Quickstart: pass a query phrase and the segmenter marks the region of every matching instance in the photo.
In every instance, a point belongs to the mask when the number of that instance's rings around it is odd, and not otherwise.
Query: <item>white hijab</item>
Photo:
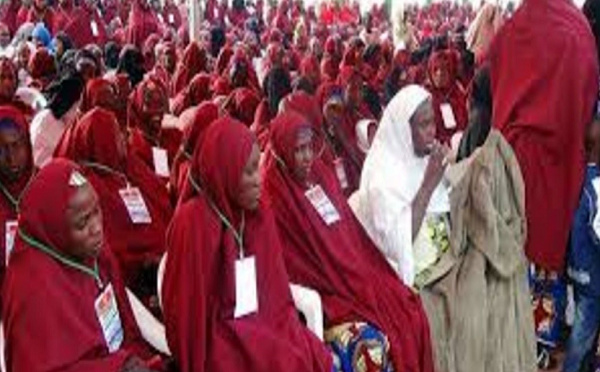
[[[428,156],[420,158],[415,155],[410,124],[410,119],[421,104],[432,96],[420,86],[412,85],[404,88],[394,97],[385,110],[372,145],[364,164],[359,190],[352,196],[351,205],[357,217],[372,239],[407,285],[412,286],[415,276],[412,235],[412,214],[411,205],[421,185],[429,159]],[[427,209],[427,213],[443,213],[449,211],[448,189],[441,182],[434,192]]]

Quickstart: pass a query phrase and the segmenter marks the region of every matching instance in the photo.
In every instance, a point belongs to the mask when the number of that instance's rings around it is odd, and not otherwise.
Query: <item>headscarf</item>
[[[104,285],[112,284],[124,333],[124,341],[119,349],[109,353],[104,336],[98,325],[98,319],[93,305],[100,291],[96,280],[80,271],[68,267],[18,236],[16,240],[3,290],[3,320],[7,342],[6,356],[8,369],[34,371],[66,368],[75,370],[82,369],[90,371],[120,370],[133,355],[147,360],[151,355],[142,340],[131,310],[119,269],[106,242],[102,246],[97,261],[100,280]],[[82,170],[70,161],[61,159],[52,161],[40,171],[25,193],[19,218],[19,230],[64,256],[70,229],[67,219],[68,203],[77,190],[81,182],[89,182],[81,176]],[[36,327],[35,333],[24,331],[30,326]],[[51,348],[46,342],[49,338],[53,339]],[[93,262],[85,262],[86,266],[93,267]],[[29,309],[44,309],[43,313]]]
[[[172,102],[172,111],[174,115],[179,116],[188,108],[199,104],[212,98],[211,83],[212,79],[211,76],[205,73],[198,73],[191,81],[183,91],[179,92]]]
[[[352,197],[355,214],[379,249],[392,261],[394,267],[406,285],[413,286],[415,275],[412,235],[412,203],[422,183],[430,156],[416,157],[413,145],[410,120],[420,105],[431,97],[430,93],[417,85],[410,85],[400,91],[386,107],[370,150],[365,160],[359,189]],[[449,212],[448,192],[442,182],[434,191],[426,212],[438,213]],[[390,177],[396,181],[390,183]]]
[[[186,49],[181,60],[178,64],[173,78],[174,86],[173,95],[177,94],[183,90],[189,84],[193,77],[202,72],[206,72],[207,64],[207,58],[206,51],[200,47],[196,42],[189,44]]]
[[[179,118],[186,121],[179,126],[183,128],[183,135],[182,144],[173,163],[171,175],[172,198],[178,199],[188,180],[187,178],[190,164],[195,148],[201,146],[203,141],[204,135],[207,129],[219,116],[219,107],[215,104],[211,102],[205,102],[197,107],[193,108],[193,112],[185,117]]]
[[[291,372],[329,372],[332,368],[330,357],[321,343],[299,321],[294,309],[281,252],[281,247],[270,212],[262,204],[257,211],[244,213],[244,257],[254,257],[256,261],[256,278],[259,312],[233,320],[235,301],[234,265],[239,256],[239,248],[231,232],[220,219],[215,209],[237,229],[241,224],[243,212],[235,203],[241,176],[255,143],[254,135],[241,123],[226,117],[214,122],[208,129],[202,146],[196,148],[191,164],[190,177],[202,189],[188,186],[167,235],[169,248],[163,287],[166,332],[169,345],[182,372],[223,370],[230,371],[241,370],[252,372],[271,370],[285,370]]]
[[[154,13],[146,4],[146,0],[133,0],[132,8],[129,15],[127,34],[127,42],[141,48],[146,39],[152,34],[159,32],[159,23]]]
[[[467,45],[468,49],[474,53],[477,61],[479,63],[483,62],[486,57],[494,37],[501,27],[503,23],[502,11],[500,7],[491,3],[484,3],[482,7],[479,11],[476,17],[470,26],[466,36]]]
[[[235,89],[229,96],[223,108],[234,118],[244,123],[249,127],[252,125],[254,118],[255,111],[260,103],[260,99],[253,90],[244,87]]]
[[[117,92],[112,82],[102,78],[96,78],[89,81],[88,82],[82,96],[80,106],[79,108],[81,113],[85,113],[96,107],[101,107],[108,110],[116,112],[116,107],[114,104],[117,100],[116,94]],[[110,93],[110,96],[105,95]]]
[[[28,65],[28,69],[32,79],[34,80],[34,84],[42,90],[52,81],[57,71],[56,64],[54,58],[46,48],[38,48],[32,55]]]
[[[340,216],[340,220],[328,226],[324,222],[305,195],[306,189],[296,182],[292,174],[295,143],[299,131],[312,129],[312,125],[296,113],[283,113],[272,122],[271,152],[267,154],[265,176],[265,190],[271,203],[284,245],[284,257],[292,282],[319,291],[323,300],[323,307],[328,327],[348,322],[368,322],[381,330],[390,339],[393,370],[434,371],[427,319],[417,296],[401,283],[387,262],[366,235],[348,205],[332,170],[319,159],[315,159],[311,168],[311,181],[321,187]],[[383,355],[382,365],[388,364],[387,355]],[[340,251],[340,245],[347,248]]]
[[[526,246],[526,253],[529,259],[546,270],[562,270],[565,261],[564,257],[573,216],[578,204],[585,170],[584,139],[586,127],[591,121],[598,95],[598,64],[594,38],[584,16],[570,1],[554,1],[526,0],[504,28],[503,32],[498,34],[489,52],[493,106],[493,127],[499,130],[514,149],[525,181],[528,240]]]
[[[50,33],[43,23],[37,23],[34,28],[32,32],[32,38],[40,42],[42,47],[46,48],[50,47],[51,40],[51,36]]]

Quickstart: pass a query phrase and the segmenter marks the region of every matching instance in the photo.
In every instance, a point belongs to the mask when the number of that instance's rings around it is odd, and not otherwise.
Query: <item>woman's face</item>
[[[362,100],[362,79],[357,75],[350,80],[347,86],[345,92],[345,100],[348,105],[352,107],[359,107]]]
[[[19,50],[18,55],[18,60],[20,67],[25,68],[28,64],[29,60],[31,56],[31,51],[27,45],[23,44]]]
[[[27,139],[26,134],[15,125],[13,126],[7,126],[0,129],[0,173],[4,179],[10,182],[14,182],[18,180],[27,172],[31,155]]]
[[[81,261],[98,256],[102,247],[104,241],[102,215],[99,204],[98,196],[89,182],[77,189],[75,193],[69,201],[67,209],[67,219],[69,228],[68,251],[69,255]]]
[[[239,187],[239,191],[235,201],[238,206],[244,210],[252,211],[258,209],[260,194],[260,174],[259,169],[260,155],[260,151],[257,145],[254,144],[251,154],[248,159],[241,176]]]
[[[59,39],[55,39],[55,54],[57,58],[57,60],[60,60],[60,58],[63,54],[64,52],[64,47],[63,42]]]
[[[17,77],[16,72],[13,67],[11,63],[7,61],[2,61],[0,64],[0,99],[7,101],[11,101],[13,98],[17,89]]]
[[[144,98],[143,113],[146,119],[144,124],[149,135],[153,136],[158,135],[162,126],[162,122],[166,109],[165,97],[161,91],[157,86],[153,87],[149,85],[144,93]]]
[[[441,62],[435,64],[432,69],[432,74],[433,84],[438,88],[444,89],[450,85],[450,76],[449,67],[447,62]]]
[[[315,156],[314,147],[313,134],[312,130],[305,128],[298,132],[294,149],[294,163],[293,170],[295,177],[300,181],[305,183],[308,179]]]
[[[431,98],[423,102],[417,109],[411,118],[410,123],[413,145],[415,154],[419,157],[426,157],[430,152],[435,140],[435,127],[434,112]]]

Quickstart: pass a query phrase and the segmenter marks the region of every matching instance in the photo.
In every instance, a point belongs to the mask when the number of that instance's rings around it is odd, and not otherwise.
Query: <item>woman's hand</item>
[[[423,186],[432,192],[436,188],[441,181],[447,165],[447,156],[451,150],[446,145],[442,145],[437,141],[433,143],[423,181]]]

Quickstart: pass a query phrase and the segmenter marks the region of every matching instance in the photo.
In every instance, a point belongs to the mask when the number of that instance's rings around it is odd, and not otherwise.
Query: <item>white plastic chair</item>
[[[150,312],[134,294],[127,288],[127,293],[134,315],[136,321],[143,337],[149,344],[157,350],[166,355],[171,355],[171,353],[166,340],[166,333],[164,325],[153,316]]]

